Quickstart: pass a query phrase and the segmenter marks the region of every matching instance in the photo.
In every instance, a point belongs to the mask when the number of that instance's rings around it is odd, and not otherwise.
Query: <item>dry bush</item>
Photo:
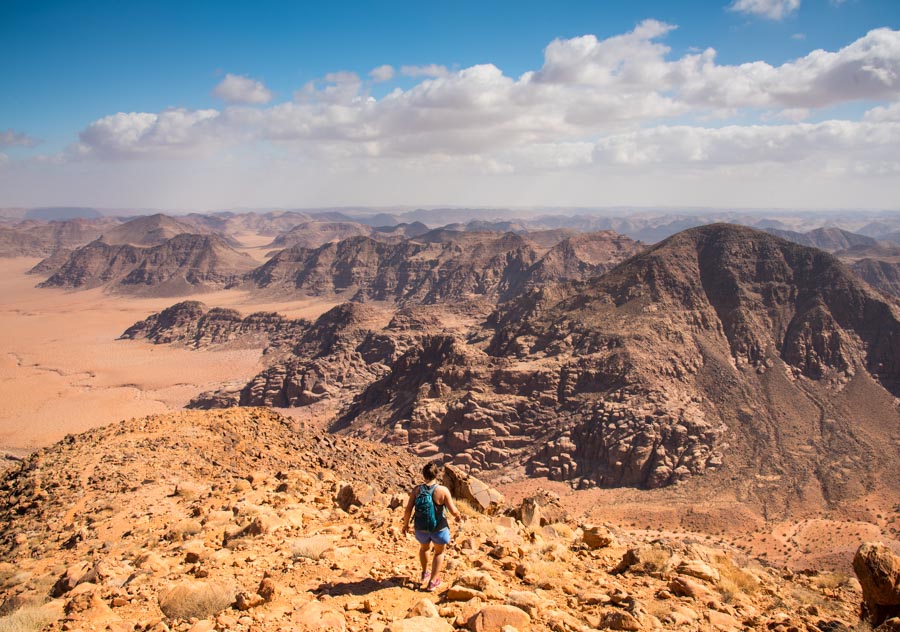
[[[325,552],[333,548],[333,543],[330,538],[323,536],[314,536],[295,540],[292,544],[292,555],[293,559],[305,558],[315,561],[322,559]]]
[[[455,499],[454,501],[459,511],[465,518],[470,519],[484,516],[485,515],[473,506],[471,502],[465,499]]]
[[[571,541],[575,540],[575,532],[570,526],[564,523],[554,523],[545,526],[542,530],[543,534],[553,533],[555,537]]]
[[[173,619],[188,619],[192,618],[203,619],[215,615],[229,607],[235,601],[236,593],[233,587],[222,583],[212,582],[184,582],[175,586],[160,597],[160,608],[167,617]]]
[[[738,567],[728,556],[715,556],[714,565],[721,577],[716,587],[728,603],[737,594],[752,595],[759,589],[760,581],[754,574]]]
[[[56,615],[49,609],[33,606],[28,606],[20,609],[6,616],[0,618],[0,632],[34,632],[43,628],[57,619]]]
[[[838,572],[826,572],[811,577],[810,582],[821,590],[834,590],[847,584],[850,579],[849,574]]]
[[[645,548],[641,547],[639,558],[639,562],[630,569],[635,572],[641,572],[646,574],[661,573],[667,569],[672,558],[672,553],[664,548],[657,546],[654,546]]]

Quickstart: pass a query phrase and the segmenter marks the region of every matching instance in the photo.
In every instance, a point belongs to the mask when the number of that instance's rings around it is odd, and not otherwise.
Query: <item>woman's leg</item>
[[[427,572],[428,568],[428,563],[427,554],[431,544],[430,542],[424,544],[420,544],[419,557],[423,575]]]
[[[434,544],[434,550],[431,573],[431,581],[434,582],[440,578],[440,574],[443,564],[443,560],[444,550],[446,545],[442,544]]]

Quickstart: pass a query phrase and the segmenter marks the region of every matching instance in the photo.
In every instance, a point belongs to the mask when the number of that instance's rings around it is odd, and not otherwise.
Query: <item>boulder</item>
[[[670,580],[667,586],[670,592],[677,596],[681,596],[705,602],[713,598],[712,592],[699,582],[694,579],[682,575],[678,575]]]
[[[853,561],[853,567],[861,585],[863,596],[863,616],[874,626],[878,626],[890,618],[900,616],[900,558],[882,543],[864,543],[858,548]]]
[[[372,502],[376,496],[375,488],[367,484],[357,482],[343,485],[339,490],[336,497],[336,502],[344,511],[348,511],[351,506],[362,506]]]
[[[484,607],[469,620],[468,627],[472,632],[501,632],[504,626],[511,626],[520,632],[525,632],[530,629],[531,617],[521,609],[510,605],[492,605]]]
[[[464,500],[483,513],[490,515],[498,511],[504,501],[502,494],[478,479],[467,474],[458,468],[448,464],[443,467],[443,483],[450,491],[453,498]]]
[[[344,616],[334,608],[317,601],[312,601],[305,604],[293,613],[292,622],[295,630],[306,632],[346,632],[346,622]]]
[[[700,579],[713,583],[718,582],[720,578],[719,572],[701,560],[684,560],[677,566],[676,570],[679,574],[691,576]]]
[[[194,618],[203,619],[216,615],[233,604],[236,596],[234,588],[223,583],[186,580],[162,591],[159,596],[159,606],[165,616],[169,618],[186,619]]]
[[[391,623],[385,628],[385,632],[453,632],[455,627],[443,619],[427,616],[417,616],[398,620]]]
[[[585,544],[591,549],[595,549],[607,547],[613,544],[615,540],[609,530],[602,526],[594,525],[585,525],[582,530],[583,532],[582,538]]]
[[[407,614],[407,618],[420,618],[424,617],[431,618],[438,618],[439,614],[436,607],[432,601],[423,598],[414,604]]]
[[[613,611],[605,614],[600,621],[600,628],[615,630],[621,630],[636,631],[641,630],[641,623],[631,614],[624,611]]]

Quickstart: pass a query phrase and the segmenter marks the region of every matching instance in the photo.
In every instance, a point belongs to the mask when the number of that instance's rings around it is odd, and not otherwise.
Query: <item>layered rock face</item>
[[[235,250],[215,235],[180,234],[156,246],[145,248],[128,245],[110,245],[98,240],[74,251],[63,265],[39,287],[87,288],[103,286],[119,291],[135,293],[149,293],[162,296],[179,294],[189,290],[222,288],[236,285],[255,264],[251,258]]]
[[[32,257],[49,257],[61,251],[66,251],[86,244],[98,238],[105,231],[120,222],[111,218],[93,220],[81,219],[46,222],[24,221],[11,226],[0,227],[0,256],[5,257],[27,256]]]
[[[900,475],[900,463],[892,433],[898,420],[894,396],[898,394],[900,327],[896,306],[870,290],[832,256],[749,229],[716,224],[683,232],[599,275],[583,280],[530,287],[528,270],[557,270],[553,276],[589,275],[605,264],[603,250],[591,253],[583,241],[571,240],[539,258],[516,236],[485,243],[476,234],[467,237],[476,249],[454,258],[471,264],[412,274],[418,265],[432,266],[435,259],[422,254],[459,249],[459,242],[389,245],[365,239],[351,240],[312,251],[286,251],[261,270],[275,287],[354,288],[357,295],[406,296],[405,306],[350,303],[335,309],[298,335],[295,344],[243,389],[200,397],[195,405],[216,406],[231,403],[301,407],[330,401],[331,430],[409,447],[419,456],[444,459],[472,472],[492,471],[496,477],[544,476],[579,486],[662,487],[713,473],[741,493],[794,502],[835,503],[859,497]],[[477,286],[498,305],[488,317],[446,297],[471,293]],[[518,288],[509,301],[496,303],[513,287]],[[302,274],[287,259],[302,258]],[[890,458],[875,458],[887,449]]]
[[[196,234],[200,233],[209,234],[211,231],[193,222],[175,218],[162,214],[156,214],[145,216],[139,216],[104,232],[100,240],[109,245],[157,246],[176,236],[184,234]]]
[[[820,249],[829,252],[834,253],[856,247],[861,247],[865,248],[877,246],[878,242],[876,239],[837,228],[820,228],[804,233],[792,231],[773,229],[766,229],[769,233],[786,240],[801,245]]]
[[[309,321],[287,319],[278,314],[270,312],[259,312],[243,317],[236,310],[220,308],[210,308],[200,301],[184,301],[153,315],[127,329],[122,335],[122,339],[146,339],[157,344],[180,344],[197,349],[224,345],[254,347],[262,346],[271,349],[289,348],[311,325]]]
[[[833,499],[860,492],[874,480],[854,458],[874,451],[885,436],[883,419],[898,420],[890,395],[871,383],[871,377],[896,394],[899,323],[895,308],[865,288],[832,256],[744,228],[716,225],[683,232],[592,281],[537,289],[501,307],[488,321],[494,332],[487,347],[468,343],[479,335],[430,338],[398,359],[386,376],[362,393],[334,428],[398,443],[409,443],[422,455],[442,454],[476,470],[525,465],[525,472],[586,485],[663,486],[726,466],[751,468],[767,480],[813,480],[814,492]],[[867,403],[875,418],[860,418],[847,411],[859,388],[881,393]],[[828,469],[819,464],[840,454],[847,457],[840,469]]]
[[[315,248],[330,242],[339,241],[353,237],[368,236],[373,233],[373,229],[368,226],[353,222],[338,222],[308,221],[297,224],[290,229],[279,234],[270,244],[270,248],[288,248],[296,246],[307,248]]]
[[[360,298],[376,300],[396,300],[404,303],[427,304],[477,297],[493,301],[510,299],[525,289],[545,283],[587,278],[600,274],[642,249],[638,243],[620,235],[601,233],[577,236],[565,240],[548,252],[522,236],[514,234],[471,233],[461,234],[450,231],[433,231],[416,240],[387,243],[365,237],[356,237],[314,248],[294,247],[278,253],[266,264],[252,273],[249,278],[257,288],[286,289],[315,295],[354,293]]]
[[[875,288],[888,295],[896,298],[900,297],[900,262],[865,258],[851,264],[851,268],[857,275]]]

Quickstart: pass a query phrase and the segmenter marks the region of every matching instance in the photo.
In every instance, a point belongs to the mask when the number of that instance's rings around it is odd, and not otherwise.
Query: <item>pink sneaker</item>
[[[424,573],[423,571],[420,581],[420,585],[425,584],[429,581],[430,577],[430,571],[425,571]]]
[[[429,582],[427,590],[429,592],[433,592],[439,587],[441,583],[441,579],[437,578]]]

